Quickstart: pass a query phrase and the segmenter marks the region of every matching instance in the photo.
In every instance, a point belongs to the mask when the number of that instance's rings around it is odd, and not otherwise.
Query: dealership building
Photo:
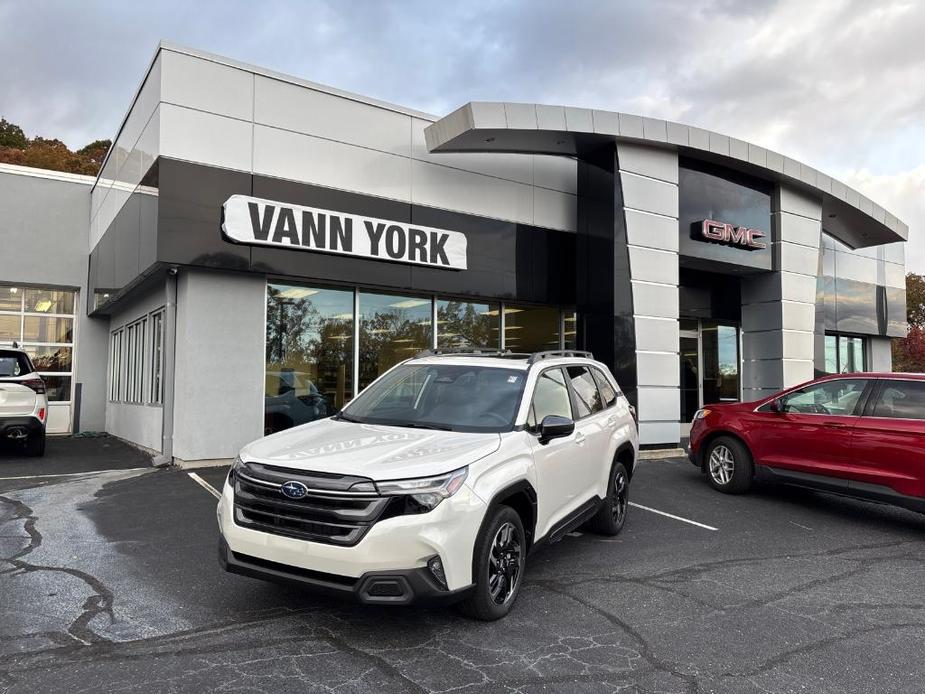
[[[641,442],[647,447],[676,447],[686,434],[693,412],[704,403],[755,399],[823,373],[891,369],[890,338],[906,335],[904,265],[907,225],[866,197],[808,165],[746,142],[691,126],[609,111],[535,104],[472,102],[441,118],[182,47],[161,43],[130,106],[97,179],[0,164],[0,344],[18,341],[31,353],[50,389],[49,432],[103,431],[180,461],[228,458],[258,436],[330,415],[390,366],[425,349],[490,348],[519,352],[586,348],[612,369],[628,398],[637,404]]]

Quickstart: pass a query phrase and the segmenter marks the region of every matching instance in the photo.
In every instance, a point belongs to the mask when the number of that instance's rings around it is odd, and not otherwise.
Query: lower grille
[[[395,497],[384,497],[371,494],[352,494],[347,491],[356,482],[368,482],[362,478],[305,472],[287,472],[279,468],[246,463],[244,473],[234,474],[234,518],[237,525],[268,533],[334,545],[351,546],[356,545],[377,521],[394,514],[388,511]],[[298,500],[284,497],[280,489],[282,484],[290,481],[301,482],[310,491]]]

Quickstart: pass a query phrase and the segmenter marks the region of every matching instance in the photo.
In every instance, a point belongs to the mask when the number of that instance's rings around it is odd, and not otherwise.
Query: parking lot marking
[[[89,471],[70,473],[47,474],[20,476],[0,477],[0,481],[23,480],[31,479],[52,478],[92,475],[116,472],[130,472],[154,469],[147,467],[139,467],[135,468],[117,469]]]
[[[641,509],[679,521],[712,531],[718,531],[718,528],[701,523],[665,512],[638,504],[630,501],[628,505]]]
[[[198,484],[204,488],[217,499],[221,499],[221,494],[212,486],[203,479],[197,474],[193,472],[189,472],[188,475]]]

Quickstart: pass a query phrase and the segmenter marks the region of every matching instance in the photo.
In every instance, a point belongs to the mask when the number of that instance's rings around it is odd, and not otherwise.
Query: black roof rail
[[[551,350],[533,353],[528,361],[531,365],[541,360],[553,358],[572,358],[576,357],[581,358],[594,359],[593,355],[590,351],[568,350]]]
[[[506,350],[500,350],[492,348],[453,348],[447,349],[432,349],[424,350],[416,354],[412,359],[436,356],[456,356],[479,357],[509,358],[516,359],[529,359],[532,355],[529,353],[517,353]]]

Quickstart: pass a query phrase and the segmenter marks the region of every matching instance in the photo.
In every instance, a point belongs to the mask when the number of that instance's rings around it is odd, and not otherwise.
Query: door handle
[[[829,428],[844,429],[849,427],[848,424],[837,422],[827,422],[823,424]]]
[[[576,436],[575,440],[578,445],[582,445],[586,442],[586,437],[583,433],[579,432]]]

